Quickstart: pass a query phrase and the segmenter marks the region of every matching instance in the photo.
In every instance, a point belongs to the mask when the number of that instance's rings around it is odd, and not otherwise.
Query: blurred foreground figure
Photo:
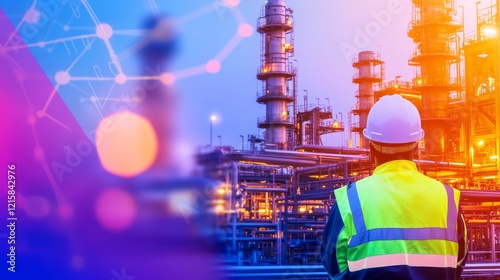
[[[0,91],[6,102],[0,102],[0,109],[10,118],[0,122],[2,154],[0,161],[7,175],[7,166],[14,166],[18,185],[16,189],[15,230],[7,231],[7,188],[0,193],[0,199],[5,207],[0,216],[4,223],[0,232],[0,260],[5,266],[0,271],[0,279],[25,280],[31,279],[70,280],[104,279],[109,280],[172,280],[198,279],[211,280],[220,279],[210,224],[212,220],[210,209],[218,184],[210,179],[193,176],[182,176],[175,172],[177,163],[173,157],[175,132],[173,128],[175,101],[167,86],[173,80],[161,70],[169,61],[175,41],[172,36],[162,37],[166,21],[159,17],[154,17],[148,23],[141,55],[149,83],[137,83],[143,94],[134,112],[123,110],[107,116],[97,128],[95,145],[87,136],[58,94],[51,97],[54,87],[27,47],[21,44],[15,51],[0,54],[0,68],[4,70],[0,82]],[[0,9],[0,45],[5,45],[10,35],[17,31]],[[47,115],[41,110],[51,100]],[[15,244],[6,238],[15,235]],[[7,270],[7,265],[11,266],[13,271]]]
[[[100,227],[98,237],[87,252],[87,255],[94,255],[92,262],[97,273],[92,272],[87,279],[100,279],[99,276],[109,271],[125,269],[130,280],[135,279],[161,280],[166,279],[203,279],[210,280],[221,279],[217,272],[214,243],[210,238],[212,216],[210,212],[211,201],[218,186],[216,182],[203,178],[191,176],[181,176],[178,171],[181,159],[175,157],[177,135],[175,125],[178,121],[175,109],[178,105],[175,95],[170,86],[173,82],[173,76],[166,71],[176,48],[176,38],[170,18],[155,16],[148,19],[144,27],[146,32],[139,51],[144,79],[133,88],[143,93],[139,99],[135,110],[122,117],[124,133],[131,132],[118,142],[123,143],[139,134],[143,138],[136,141],[129,141],[126,147],[115,155],[115,159],[122,154],[129,154],[139,146],[143,148],[156,147],[153,159],[145,161],[144,172],[116,179],[117,188],[112,188],[107,201],[101,197],[97,198],[98,203],[106,214],[97,216]],[[146,130],[134,126],[134,118],[143,118],[153,131],[153,141],[146,139]],[[104,140],[95,142],[109,143],[106,138],[113,138],[112,133],[120,134],[120,116],[115,122],[115,131],[102,136]],[[135,162],[144,160],[139,152]],[[122,161],[130,161],[129,156]],[[103,150],[111,150],[113,146]]]
[[[364,136],[370,140],[370,154],[376,166],[373,175],[339,189],[335,190],[336,203],[332,207],[329,220],[325,229],[321,251],[324,266],[333,279],[459,279],[464,267],[467,254],[466,228],[459,204],[460,192],[420,173],[412,160],[418,149],[418,141],[424,136],[418,111],[414,105],[399,95],[383,96],[372,108],[369,113]]]

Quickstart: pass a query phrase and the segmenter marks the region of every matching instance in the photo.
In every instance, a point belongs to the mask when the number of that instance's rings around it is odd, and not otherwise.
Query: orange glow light
[[[150,122],[145,118],[132,112],[122,111],[104,118],[100,123],[97,131],[102,131],[103,133],[96,133],[96,147],[99,158],[104,169],[113,174],[125,177],[129,177],[137,175],[145,171],[152,165],[156,158],[158,150],[158,140],[155,132]]]

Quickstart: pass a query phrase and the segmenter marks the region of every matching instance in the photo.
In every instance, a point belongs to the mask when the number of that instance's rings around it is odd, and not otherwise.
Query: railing
[[[381,73],[369,73],[365,75],[360,75],[359,73],[354,75],[353,76],[353,80],[366,78],[373,79],[382,79],[382,77]]]
[[[323,104],[311,103],[304,105],[298,105],[297,110],[299,112],[307,112],[311,111],[315,108],[319,108],[319,111],[323,113],[333,112],[332,111],[332,106],[330,105],[327,106]]]
[[[287,113],[279,114],[268,115],[266,116],[260,117],[257,119],[257,123],[260,125],[261,124],[265,124],[278,123],[276,124],[283,123],[290,123],[291,121],[290,115],[288,111],[284,111]]]
[[[285,15],[281,15],[277,14],[271,15],[265,16],[267,15],[260,15],[262,16],[257,19],[257,29],[261,29],[271,25],[275,26],[278,25],[290,28],[293,28],[293,17],[291,13],[287,8]]]
[[[258,75],[271,74],[277,74],[281,73],[290,75],[294,75],[296,70],[292,63],[282,62],[272,62],[268,63],[265,63],[259,67],[257,69],[257,73]]]
[[[291,96],[290,93],[291,92],[281,89],[279,90],[262,90],[257,92],[257,98],[260,98],[266,96],[278,97],[281,96],[286,97],[293,98],[292,94]]]
[[[388,89],[390,88],[403,89],[412,90],[413,88],[413,83],[410,81],[387,81],[389,82],[385,82],[380,86],[380,90]]]
[[[417,48],[409,51],[409,57],[410,59],[421,56],[426,55],[441,55],[454,56],[458,56],[458,54],[456,48],[449,46],[445,45],[443,49],[443,47],[423,48],[423,51],[421,48]]]
[[[232,279],[319,279],[331,279],[322,265],[308,265],[306,266],[230,266],[224,267],[224,273]],[[500,263],[473,263],[469,264],[466,264],[461,279],[466,279],[480,277],[491,277],[500,275]]]
[[[444,86],[442,85],[450,86],[454,86],[459,87],[458,78],[453,78],[433,77],[425,77],[427,78],[420,77],[416,77],[413,79],[413,83],[414,87],[429,86]]]
[[[382,61],[381,59],[381,55],[382,54],[373,52],[371,53],[362,53],[358,55],[359,56],[352,59],[352,64],[358,64],[356,63],[367,61],[365,62],[376,61]]]
[[[443,24],[462,25],[463,19],[464,18],[460,15],[453,15],[450,13],[446,13],[444,10],[443,13],[435,13],[431,14],[429,13],[425,13],[425,17],[419,17],[419,19],[416,19],[410,22],[408,26],[408,30],[411,30],[417,26],[419,26],[425,24],[438,23]]]

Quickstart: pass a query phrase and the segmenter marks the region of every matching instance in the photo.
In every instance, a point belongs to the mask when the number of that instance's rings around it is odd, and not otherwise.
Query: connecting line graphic
[[[36,116],[28,116],[28,123],[30,126],[35,141],[34,154],[36,160],[40,162],[44,172],[48,179],[51,187],[56,197],[59,206],[65,205],[66,200],[50,169],[43,149],[40,143],[38,135],[35,128],[36,120]],[[22,80],[18,80],[22,92],[27,101],[28,105],[33,112],[34,109]],[[58,121],[47,114],[46,117],[68,129],[68,128]],[[16,61],[14,65],[15,67],[20,68]],[[11,62],[14,60],[10,59],[8,60]]]
[[[41,147],[35,125],[38,119],[45,118],[59,125],[65,129],[69,129],[62,121],[55,118],[49,114],[49,108],[58,90],[67,85],[74,87],[78,93],[90,94],[90,98],[81,98],[80,101],[85,102],[90,101],[95,107],[100,117],[104,119],[102,111],[108,101],[137,101],[132,98],[117,98],[112,96],[115,86],[128,82],[153,80],[158,81],[166,85],[173,85],[175,81],[207,73],[215,74],[220,71],[222,63],[244,39],[252,35],[253,27],[245,21],[238,7],[240,1],[234,0],[218,0],[187,13],[168,22],[160,21],[161,26],[157,26],[155,31],[165,36],[165,30],[188,23],[215,11],[221,20],[223,13],[230,12],[236,20],[237,24],[235,33],[219,51],[212,58],[201,64],[173,71],[143,76],[127,76],[122,67],[121,60],[139,51],[151,42],[152,38],[147,37],[122,51],[118,56],[109,39],[114,35],[120,35],[140,37],[150,30],[138,29],[129,29],[113,30],[112,26],[106,23],[102,23],[87,0],[81,0],[79,4],[72,1],[69,6],[73,14],[67,24],[60,24],[63,33],[69,30],[77,31],[81,30],[82,35],[62,37],[50,40],[46,39],[18,46],[10,44],[25,24],[36,24],[39,15],[36,9],[37,1],[35,0],[16,26],[15,30],[3,45],[0,45],[0,54],[7,58],[13,65],[20,66],[7,53],[22,48],[46,48],[49,52],[60,42],[66,49],[69,55],[73,54],[68,45],[73,45],[74,52],[78,54],[68,67],[55,73],[54,77],[56,84],[48,95],[43,107],[39,111],[30,104],[32,111],[37,113],[28,120],[35,139],[34,156],[39,161],[55,195],[60,209],[65,206],[66,201]],[[101,39],[105,47],[110,60],[109,65],[112,76],[103,76],[95,64],[93,69],[97,76],[72,75],[72,71],[78,63],[88,56],[97,39]],[[81,11],[85,11],[93,22],[94,27],[70,27],[74,19],[82,17]],[[91,82],[113,82],[105,97],[97,94]],[[148,0],[148,5],[154,15],[160,15],[160,9],[155,0]],[[80,39],[85,48],[80,53],[75,44]],[[82,82],[87,82],[92,92],[77,85]],[[24,96],[30,102],[28,95],[23,85]],[[53,20],[50,30],[57,26]],[[79,5],[84,7],[80,12]],[[50,32],[46,31],[46,37]]]
[[[188,22],[192,21],[209,13],[216,10],[218,8],[217,5],[216,5],[212,3],[199,8],[198,9],[188,13],[176,19],[176,24],[180,26]]]
[[[16,27],[14,31],[8,38],[5,43],[4,45],[7,46],[15,35],[19,33],[19,30],[23,23],[26,22],[26,18],[24,15],[21,20]],[[34,1],[30,7],[27,11],[34,10],[35,5],[36,7],[37,0],[34,0]]]
[[[159,8],[158,7],[155,1],[156,0],[148,0],[148,3],[151,9],[152,13],[156,16],[160,14]]]
[[[82,5],[83,4],[89,15],[93,21],[96,27],[101,25],[101,23],[98,19],[90,5],[87,0],[81,0]]]

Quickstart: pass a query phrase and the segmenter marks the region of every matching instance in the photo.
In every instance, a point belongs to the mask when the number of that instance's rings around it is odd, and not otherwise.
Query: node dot
[[[96,36],[101,39],[103,40],[107,40],[110,38],[111,38],[113,32],[112,28],[109,24],[103,23],[105,24],[101,24],[96,27]]]
[[[55,80],[58,84],[63,85],[68,84],[70,80],[70,76],[68,72],[64,71],[58,71],[55,76]]]
[[[28,117],[27,122],[28,120],[28,124],[33,125],[36,123],[36,118],[35,116],[30,114]]]
[[[244,24],[240,24],[237,31],[239,36],[244,37],[250,37],[253,33],[253,28],[250,24],[246,23],[242,23]]]
[[[118,84],[124,84],[127,80],[127,78],[125,74],[121,73],[119,73],[119,74],[115,76],[115,82]]]
[[[40,146],[36,146],[34,150],[34,158],[39,161],[42,161],[44,158],[44,151]]]
[[[220,63],[218,60],[214,59],[210,60],[205,64],[205,70],[209,73],[214,74],[219,72],[221,67]]]
[[[240,1],[241,0],[223,0],[223,4],[228,7],[235,7],[239,5]]]
[[[32,8],[28,9],[30,10],[27,10],[24,16],[25,21],[31,24],[36,24],[40,19],[40,14],[36,9]]]
[[[173,74],[169,73],[163,73],[160,77],[162,83],[166,85],[171,85],[175,82],[175,78]]]

